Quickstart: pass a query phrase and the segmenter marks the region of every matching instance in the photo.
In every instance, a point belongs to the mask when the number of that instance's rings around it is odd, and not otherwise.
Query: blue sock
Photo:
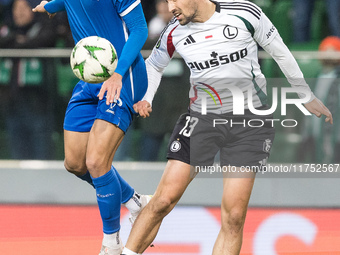
[[[88,182],[90,185],[94,187],[92,179],[90,174],[88,170],[84,175],[78,176],[77,177],[84,181]]]
[[[134,193],[134,189],[122,178],[118,172],[114,167],[115,166],[111,166],[111,170],[113,170],[116,174],[117,177],[119,181],[121,186],[122,198],[122,203],[126,203],[129,199],[130,200]]]
[[[120,183],[115,172],[111,170],[103,176],[96,178],[92,178],[96,191],[98,205],[103,223],[103,232],[106,234],[111,234],[117,232],[120,228],[120,216],[121,200],[122,196]]]
[[[134,189],[122,178],[116,169],[112,166],[111,168],[116,174],[118,178],[121,185],[122,191],[122,203],[126,203],[132,197],[134,193]],[[79,178],[84,181],[88,182],[92,187],[94,187],[92,179],[90,174],[87,170],[86,174],[80,176],[76,176]]]

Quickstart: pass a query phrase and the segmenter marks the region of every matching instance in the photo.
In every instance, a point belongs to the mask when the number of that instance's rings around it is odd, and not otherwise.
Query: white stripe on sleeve
[[[120,14],[121,18],[122,17],[126,15],[134,9],[137,5],[141,3],[141,2],[140,0],[136,0],[134,3],[129,6],[126,10],[121,13]]]

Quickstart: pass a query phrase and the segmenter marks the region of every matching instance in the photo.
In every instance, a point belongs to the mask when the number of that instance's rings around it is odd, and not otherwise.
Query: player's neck
[[[201,4],[199,10],[198,9],[199,14],[197,15],[195,23],[196,22],[198,22],[203,23],[210,19],[215,12],[216,10],[216,5],[212,2],[209,0],[205,1]]]

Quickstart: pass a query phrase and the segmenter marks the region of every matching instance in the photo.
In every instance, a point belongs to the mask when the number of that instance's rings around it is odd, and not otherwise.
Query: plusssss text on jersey
[[[216,67],[238,61],[239,60],[247,56],[248,52],[246,47],[243,49],[232,53],[219,56],[219,54],[214,51],[212,52],[210,56],[214,58],[200,62],[191,62],[187,63],[188,67],[191,69],[202,70]]]

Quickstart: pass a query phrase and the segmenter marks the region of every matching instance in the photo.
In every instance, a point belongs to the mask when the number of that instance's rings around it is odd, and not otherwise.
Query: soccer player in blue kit
[[[108,39],[114,46],[117,52],[119,61],[114,74],[105,83],[91,84],[80,81],[75,87],[67,108],[64,122],[65,168],[70,172],[94,186],[96,190],[97,200],[103,224],[104,236],[100,255],[113,255],[120,254],[123,246],[119,236],[120,224],[120,208],[122,202],[129,209],[134,219],[146,204],[149,198],[143,195],[139,195],[127,182],[122,179],[112,164],[115,153],[134,117],[133,104],[141,100],[147,90],[147,78],[145,64],[140,52],[148,34],[147,26],[141,5],[140,0],[99,0],[95,1],[69,0],[54,0],[49,2],[43,1],[32,10],[36,12],[46,13],[50,16],[57,12],[66,11],[75,43],[88,36],[98,36]]]

